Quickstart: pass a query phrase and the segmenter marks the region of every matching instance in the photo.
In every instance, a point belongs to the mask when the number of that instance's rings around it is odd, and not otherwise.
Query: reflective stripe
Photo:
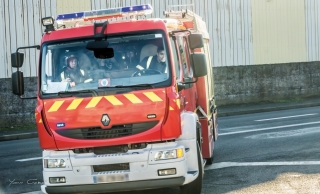
[[[86,83],[93,81],[94,80],[90,78],[86,80],[83,82]]]
[[[80,69],[81,74],[84,76],[85,75],[84,70]]]
[[[61,74],[61,79],[62,81],[65,80],[64,74],[64,70]]]
[[[64,102],[64,100],[60,101],[55,101],[53,105],[52,105],[48,111],[49,112],[56,112],[61,106]]]
[[[124,95],[128,100],[134,104],[141,103],[143,103],[136,95],[132,94],[124,94]]]
[[[80,99],[74,99],[71,104],[70,104],[66,110],[74,110],[78,107],[81,102],[82,102],[83,98],[78,98]]]
[[[139,69],[139,70],[143,70],[144,68],[142,66],[138,65],[135,67]]]
[[[144,92],[144,96],[145,94],[151,101],[156,102],[162,101],[162,99],[157,95],[153,92]]]
[[[99,97],[93,97],[90,101],[85,108],[92,108],[96,107],[96,106],[102,98],[101,96]]]
[[[148,61],[147,59],[146,69],[149,69],[149,67],[151,63],[153,56],[149,56]]]

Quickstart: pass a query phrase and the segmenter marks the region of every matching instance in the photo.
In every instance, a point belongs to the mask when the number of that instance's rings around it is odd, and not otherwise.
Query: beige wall
[[[293,62],[299,62],[306,61],[305,22],[305,13],[304,0],[252,0],[252,20],[253,52],[254,64],[284,63]]]
[[[89,0],[56,0],[57,6],[57,14],[68,13],[82,11],[86,11],[91,10],[91,1]]]

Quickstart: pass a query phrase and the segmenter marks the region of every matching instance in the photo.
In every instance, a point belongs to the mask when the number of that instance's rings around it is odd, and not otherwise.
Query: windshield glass
[[[153,87],[162,87],[170,85],[170,70],[168,62],[167,50],[164,37],[166,37],[160,32],[132,35],[118,36],[108,37],[109,48],[114,48],[114,57],[106,59],[96,58],[93,51],[86,49],[87,42],[94,41],[93,39],[67,41],[58,43],[44,44],[42,48],[41,87],[42,94],[55,94],[61,92],[88,90],[103,90],[109,88],[127,87],[141,85],[150,85]]]

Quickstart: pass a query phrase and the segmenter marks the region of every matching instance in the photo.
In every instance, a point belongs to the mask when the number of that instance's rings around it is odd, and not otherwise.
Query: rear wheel
[[[181,194],[201,194],[202,187],[203,173],[203,166],[201,161],[201,157],[199,145],[197,142],[197,155],[198,165],[199,173],[197,178],[192,182],[185,185],[181,186],[180,187]]]

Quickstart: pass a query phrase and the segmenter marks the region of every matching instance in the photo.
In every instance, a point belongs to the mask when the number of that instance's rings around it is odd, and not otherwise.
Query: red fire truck
[[[24,53],[20,49],[36,48],[40,50],[38,81],[37,105],[35,111],[35,115],[40,145],[43,150],[43,173],[44,183],[40,189],[46,193],[108,192],[151,189],[165,187],[180,186],[181,193],[201,194],[204,165],[213,163],[214,143],[218,137],[217,113],[214,100],[213,79],[209,45],[209,35],[204,20],[190,10],[164,12],[165,18],[146,18],[146,14],[152,13],[152,7],[147,4],[134,6],[82,12],[59,15],[55,20],[51,17],[42,18],[42,23],[45,29],[40,45],[21,47],[12,55],[12,66],[18,70],[12,74],[13,93],[23,98],[24,92],[24,83],[23,72],[19,70],[23,65]]]

